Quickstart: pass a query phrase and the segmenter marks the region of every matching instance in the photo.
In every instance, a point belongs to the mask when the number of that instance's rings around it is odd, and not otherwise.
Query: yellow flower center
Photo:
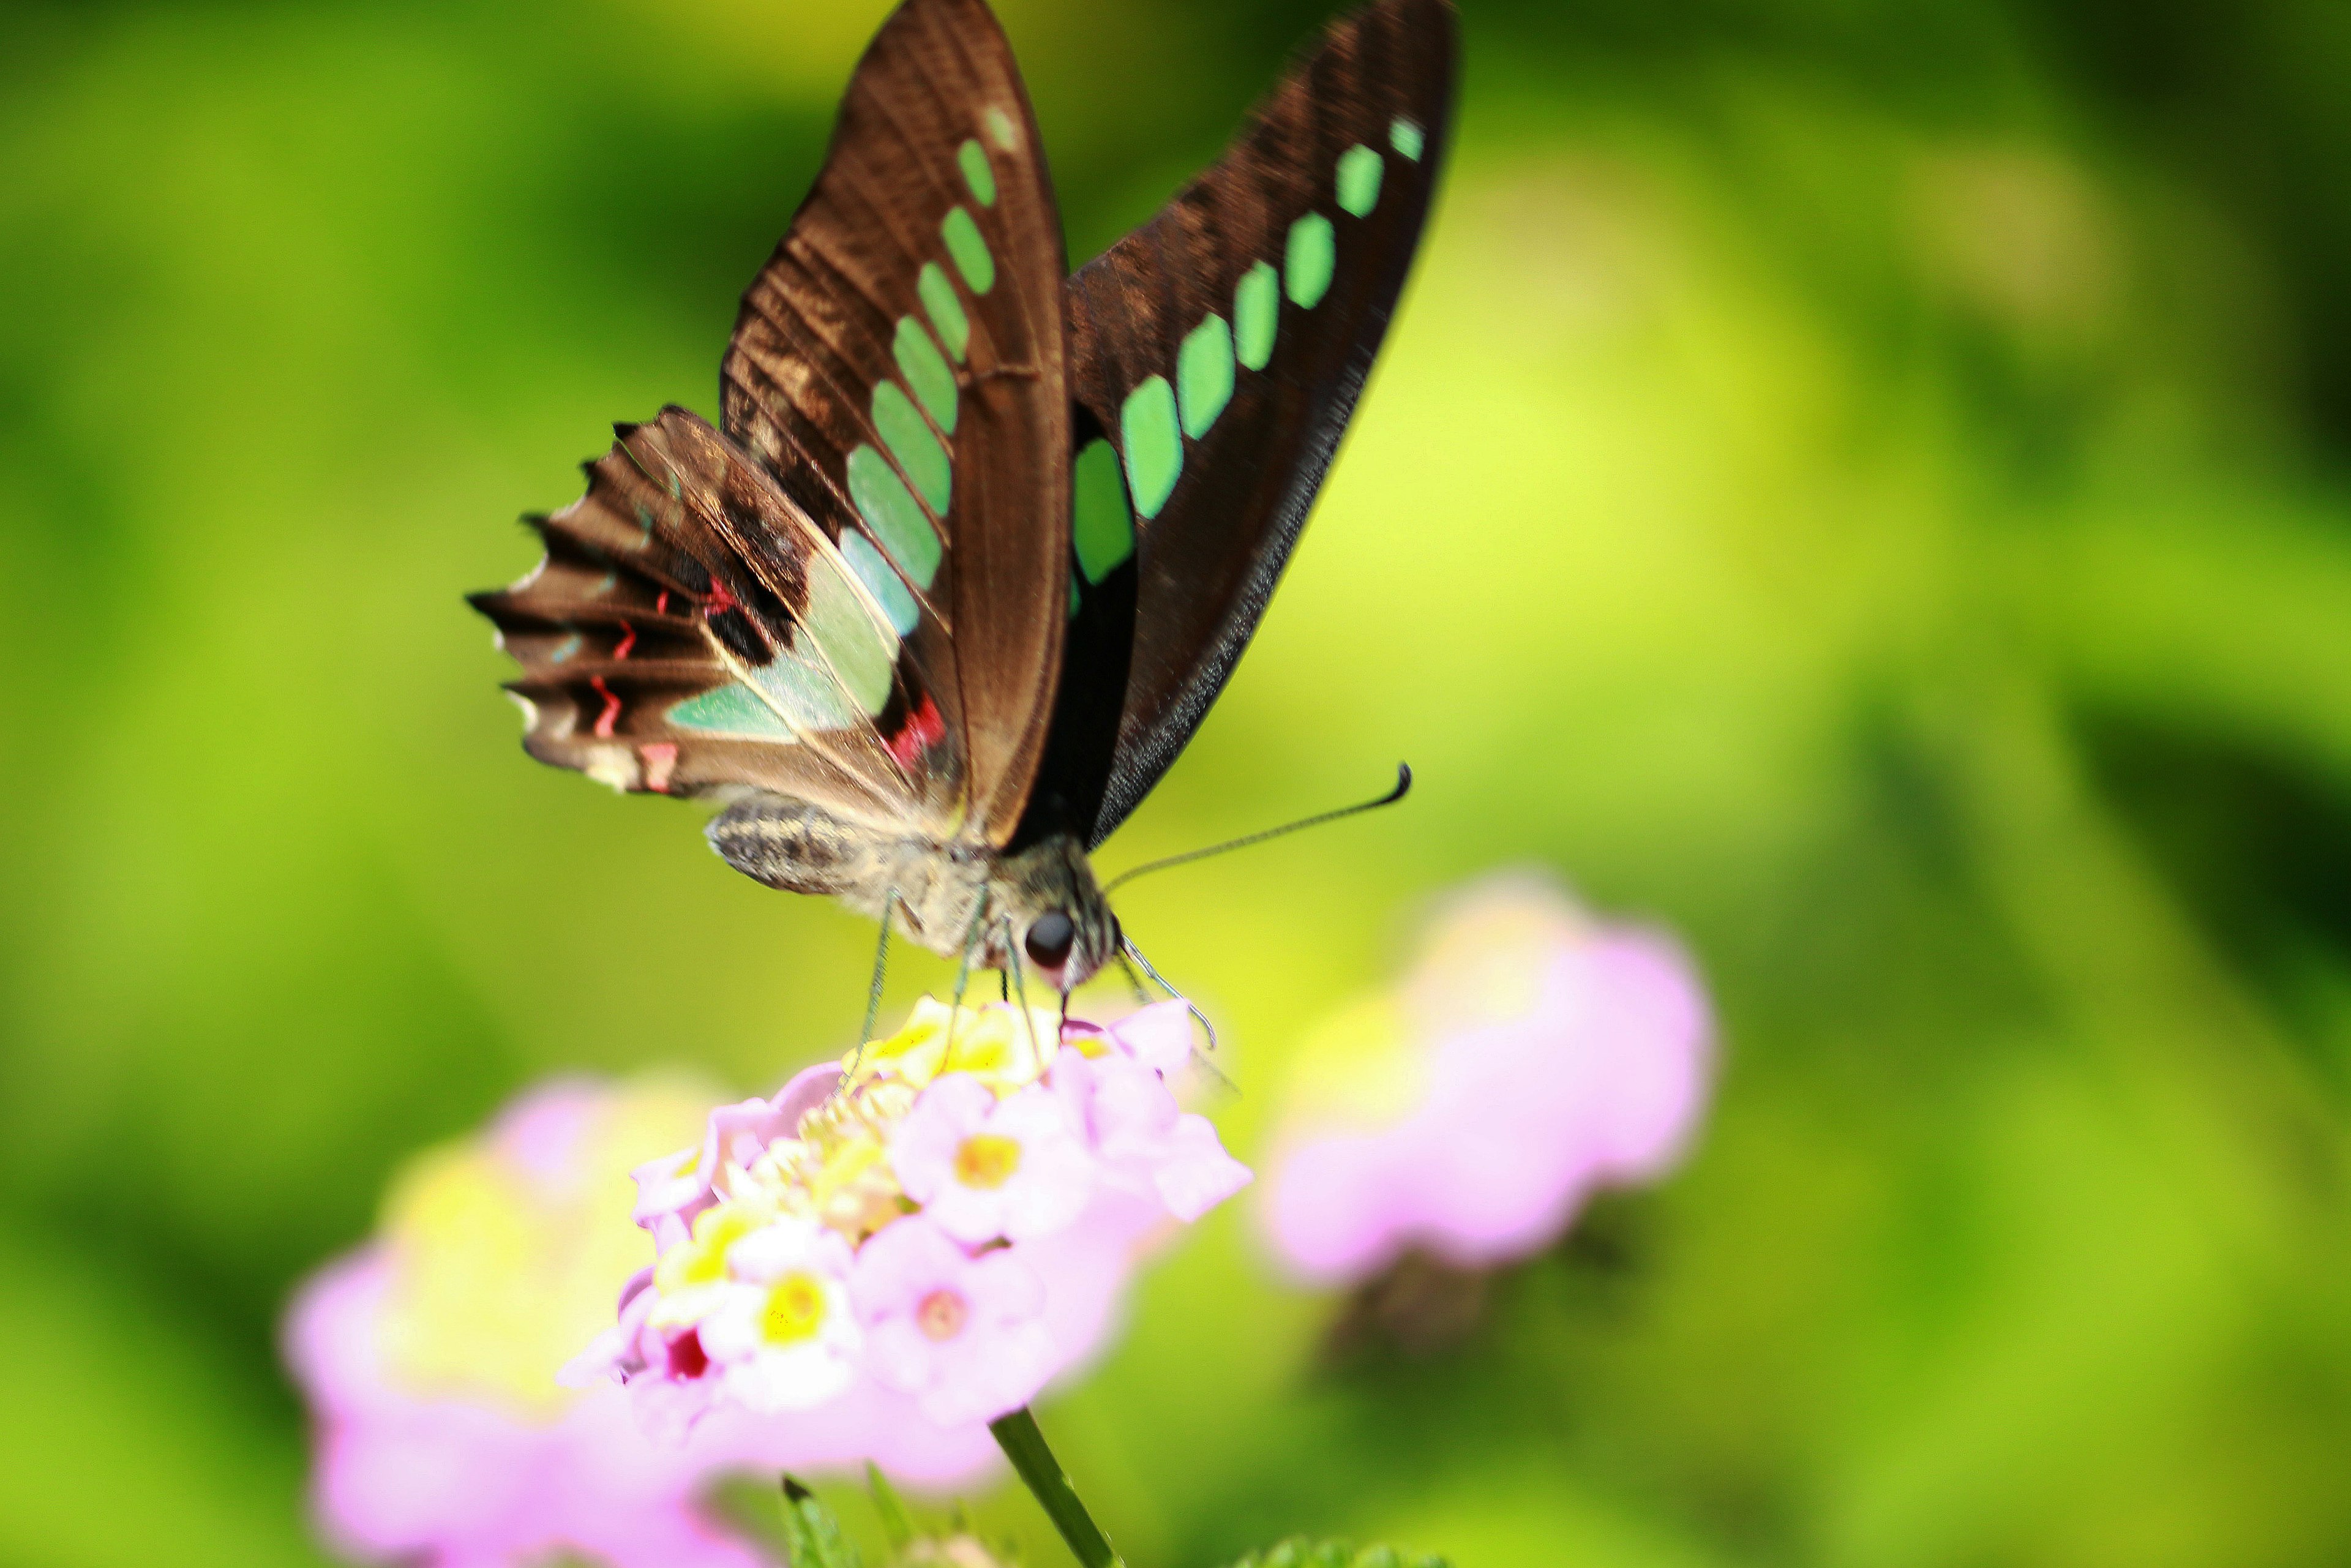
[[[786,1273],[772,1285],[760,1323],[762,1337],[770,1344],[789,1344],[810,1338],[820,1329],[827,1313],[827,1301],[822,1283],[814,1274],[802,1270]]]
[[[957,1337],[968,1318],[968,1307],[963,1297],[950,1290],[943,1288],[928,1293],[919,1303],[914,1317],[920,1332],[932,1342],[944,1342]]]
[[[1022,1148],[1017,1140],[998,1135],[981,1134],[964,1139],[956,1152],[954,1167],[957,1183],[968,1187],[990,1189],[1001,1186],[1019,1168]]]
[[[656,1284],[667,1294],[694,1286],[715,1283],[726,1277],[726,1253],[734,1242],[768,1221],[773,1217],[768,1207],[749,1203],[723,1203],[700,1214],[694,1222],[690,1240],[672,1248],[656,1264]]]

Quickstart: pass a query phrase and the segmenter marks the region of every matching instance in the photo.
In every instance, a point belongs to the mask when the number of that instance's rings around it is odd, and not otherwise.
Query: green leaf
[[[878,1469],[869,1461],[865,1468],[866,1483],[886,1538],[893,1551],[903,1552],[915,1536],[915,1528],[904,1500]]]
[[[785,1538],[792,1568],[861,1568],[861,1560],[853,1545],[842,1535],[837,1520],[814,1494],[789,1474],[783,1478]]]

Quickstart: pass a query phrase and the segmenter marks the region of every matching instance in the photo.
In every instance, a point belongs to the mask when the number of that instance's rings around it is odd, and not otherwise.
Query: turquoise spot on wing
[[[957,159],[967,183],[976,199],[984,206],[993,206],[997,199],[997,184],[985,151],[977,140],[966,140],[958,149]]]
[[[1294,222],[1289,232],[1284,272],[1289,298],[1301,308],[1313,308],[1324,297],[1332,281],[1335,262],[1334,233],[1330,220],[1319,213],[1309,213]]]
[[[1379,195],[1384,167],[1384,160],[1375,150],[1359,143],[1347,149],[1339,158],[1336,172],[1336,195],[1341,207],[1356,217],[1365,217],[1374,210]]]
[[[845,528],[839,546],[847,565],[880,605],[896,634],[903,639],[911,633],[919,621],[919,604],[884,557],[862,533]]]
[[[549,655],[549,663],[559,664],[567,662],[578,653],[582,645],[582,639],[580,633],[574,632],[566,637]]]
[[[1196,440],[1203,436],[1229,402],[1235,385],[1234,345],[1230,329],[1223,318],[1211,313],[1183,340],[1178,352],[1178,388],[1182,426],[1186,434]]]
[[[1016,151],[1020,143],[1018,129],[1008,115],[1000,107],[990,107],[986,112],[985,120],[990,135],[999,148],[1007,152]]]
[[[1089,583],[1098,583],[1133,553],[1134,539],[1133,515],[1117,454],[1108,441],[1098,438],[1087,444],[1074,461],[1072,474],[1072,544],[1081,571]],[[1072,614],[1077,604],[1072,582]]]
[[[884,444],[935,515],[946,516],[952,496],[952,469],[948,455],[910,399],[894,382],[884,381],[874,385],[871,405],[873,423]]]
[[[856,594],[846,573],[827,558],[811,559],[807,577],[808,599],[799,614],[790,657],[794,662],[811,653],[821,657],[806,661],[813,670],[827,666],[864,717],[878,714],[891,695],[898,639],[877,622],[864,601]],[[769,669],[787,664],[780,658]]]
[[[1183,458],[1175,392],[1165,378],[1154,375],[1141,383],[1128,395],[1122,409],[1122,434],[1127,476],[1136,514],[1145,518],[1155,517],[1173,492],[1181,471]]]
[[[941,544],[921,507],[885,457],[872,446],[859,445],[849,456],[846,474],[852,501],[869,528],[906,578],[921,589],[929,589],[943,553]]]
[[[795,652],[782,654],[769,664],[750,669],[750,676],[766,700],[781,713],[789,727],[798,731],[834,731],[852,728],[867,715],[820,659],[810,653]]]
[[[1416,162],[1421,159],[1425,147],[1425,132],[1417,123],[1406,118],[1399,116],[1393,120],[1390,132],[1391,145],[1405,159]]]
[[[974,295],[983,296],[989,292],[996,278],[993,259],[970,212],[960,205],[951,210],[941,223],[941,235],[950,255]]]
[[[1279,314],[1280,282],[1278,271],[1270,263],[1259,261],[1244,273],[1237,285],[1235,298],[1236,351],[1240,363],[1252,371],[1262,371],[1270,361],[1274,345]]]
[[[910,388],[941,430],[952,436],[956,424],[958,400],[955,375],[928,333],[913,316],[900,318],[893,342],[893,356]]]
[[[673,706],[665,715],[670,723],[682,728],[706,733],[731,735],[764,739],[792,739],[796,733],[774,708],[746,685],[737,681],[695,695]]]
[[[957,362],[965,361],[969,337],[969,323],[962,306],[944,271],[935,263],[925,263],[917,276],[917,292],[944,345]]]

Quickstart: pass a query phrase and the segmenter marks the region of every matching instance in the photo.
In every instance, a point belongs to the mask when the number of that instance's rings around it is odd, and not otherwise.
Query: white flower
[[[852,1253],[844,1239],[810,1220],[788,1217],[745,1236],[729,1245],[726,1258],[727,1280],[698,1329],[702,1348],[720,1368],[726,1395],[747,1407],[767,1414],[812,1407],[843,1392],[853,1379],[861,1338],[845,1288]]]

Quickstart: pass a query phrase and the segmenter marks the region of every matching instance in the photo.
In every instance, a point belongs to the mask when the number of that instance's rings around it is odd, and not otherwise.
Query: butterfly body
[[[1081,844],[1067,834],[1053,834],[1016,852],[952,841],[901,838],[862,823],[838,818],[810,803],[760,791],[731,802],[708,825],[705,835],[723,860],[752,879],[785,891],[832,896],[855,912],[881,920],[889,912],[912,939],[946,957],[971,956],[983,967],[1002,967],[1013,959],[1012,935],[1034,933],[1047,915],[1059,911],[1069,922],[1071,941],[1029,943],[1025,956],[1042,982],[1065,992],[1099,972],[1120,950],[1120,931]]]
[[[982,0],[904,0],[853,73],[824,170],[746,298],[722,365],[719,423],[676,407],[618,434],[577,503],[530,522],[547,558],[514,587],[473,597],[519,663],[528,753],[625,790],[719,800],[708,840],[729,864],[769,886],[833,896],[946,956],[1029,970],[1064,991],[1117,956],[1123,937],[1087,860],[1182,751],[1255,630],[1354,405],[1418,244],[1449,127],[1455,25],[1447,0],[1373,0],[1302,54],[1222,157],[1143,227],[1071,276],[1033,115],[1007,41]]]

